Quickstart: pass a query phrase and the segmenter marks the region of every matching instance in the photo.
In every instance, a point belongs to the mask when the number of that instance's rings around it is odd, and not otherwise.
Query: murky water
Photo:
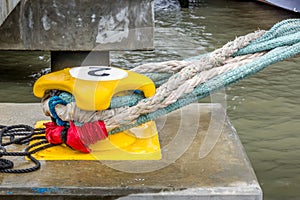
[[[33,96],[32,86],[37,76],[43,72],[50,70],[49,66],[50,62],[50,56],[48,52],[31,51],[0,51],[0,102],[37,102],[40,100]]]
[[[237,131],[252,163],[264,193],[264,200],[300,199],[300,193],[300,108],[299,104],[300,94],[300,69],[300,56],[271,66],[259,73],[231,87],[226,90],[228,107],[227,112]],[[155,27],[155,50],[144,52],[113,52],[111,56],[113,64],[122,67],[132,67],[144,63],[176,59],[182,59],[212,51],[238,36],[260,29],[268,29],[277,22],[284,19],[300,17],[299,15],[252,1],[217,0],[211,1],[207,0],[201,2],[199,7],[178,10],[174,9],[161,11],[156,13]],[[35,102],[39,100],[32,96],[31,88],[35,76],[49,66],[49,54],[45,52],[0,52],[0,102]]]

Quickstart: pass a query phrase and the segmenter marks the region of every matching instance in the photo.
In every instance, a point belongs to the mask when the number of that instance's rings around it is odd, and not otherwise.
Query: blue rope
[[[62,126],[67,124],[67,122],[60,119],[55,110],[55,106],[59,104],[66,105],[69,103],[61,98],[62,97],[56,96],[54,96],[50,98],[48,103],[49,109],[50,112],[52,117],[54,118],[57,125]]]

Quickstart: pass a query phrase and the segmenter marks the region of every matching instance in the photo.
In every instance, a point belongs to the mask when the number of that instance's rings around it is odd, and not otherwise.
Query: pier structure
[[[212,113],[224,113],[223,107],[219,104],[196,104],[189,105],[156,120],[161,146],[162,160],[148,160],[144,161],[126,160],[121,161],[95,160],[48,160],[42,161],[41,169],[34,172],[22,174],[10,174],[0,173],[0,199],[12,200],[25,199],[43,199],[47,200],[56,199],[72,199],[76,200],[91,199],[103,199],[138,200],[163,199],[170,200],[174,199],[185,200],[262,200],[262,192],[252,167],[236,132],[227,116],[214,118]],[[40,110],[40,104],[2,104],[0,106],[0,124],[23,124],[34,125],[35,121],[48,119]],[[18,165],[24,168],[24,160],[15,157],[16,161],[22,162]]]
[[[30,50],[51,51],[51,62],[52,70],[60,69],[71,66],[90,65],[109,65],[109,51],[140,50],[148,50],[153,49],[153,27],[154,21],[153,0],[142,0],[136,1],[124,0],[120,1],[114,0],[74,0],[70,1],[58,0],[8,0],[0,2],[1,13],[0,18],[0,50]]]
[[[218,104],[201,104],[195,103],[178,110],[156,120],[161,147],[162,160],[149,161],[123,161],[112,163],[108,161],[90,160],[41,160],[41,169],[34,172],[22,174],[0,174],[0,199],[88,199],[156,199],[245,200],[262,200],[262,192],[251,165],[235,130],[227,117],[214,119],[212,112],[226,113],[223,107]],[[141,0],[137,1],[127,0],[29,0],[2,0],[0,4],[0,50],[51,51],[51,66],[53,71],[67,67],[87,65],[109,65],[109,51],[142,50],[153,50],[153,38],[154,16],[152,0]],[[33,126],[37,121],[49,119],[42,113],[40,104],[30,104],[0,103],[0,125],[26,124]],[[25,162],[19,158],[11,158],[17,163],[21,162]],[[177,154],[180,148],[182,153]]]

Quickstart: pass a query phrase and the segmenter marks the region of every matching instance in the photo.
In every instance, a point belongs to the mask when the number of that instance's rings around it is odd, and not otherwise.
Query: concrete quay
[[[40,170],[24,174],[0,174],[0,199],[38,199],[167,199],[234,200],[262,200],[262,192],[250,163],[237,135],[236,131],[232,126],[227,116],[221,121],[212,118],[214,112],[226,113],[219,104],[192,104],[155,121],[158,127],[163,159],[156,161],[79,161],[74,160],[62,161],[41,161],[42,165]],[[32,125],[39,120],[47,119],[42,112],[39,104],[19,104],[1,103],[0,108],[0,124],[9,125],[22,123]]]
[[[60,0],[49,0],[45,1],[35,0],[2,0],[0,4],[0,50],[30,50],[51,51],[51,67],[53,71],[72,66],[99,65],[109,65],[109,51],[139,50],[153,50],[153,45],[154,23],[153,0],[141,0],[137,1],[125,0],[120,1],[114,0],[104,0],[100,1],[96,0],[76,0],[72,1]]]
[[[99,0],[79,1],[51,0],[47,1],[33,0],[9,0],[7,1],[0,1],[0,32],[1,36],[0,41],[0,50],[35,50],[56,51],[97,51],[124,50],[149,49],[153,49],[153,28],[154,24],[153,19],[153,0],[147,0],[134,1],[126,0],[122,1],[110,0],[97,1]]]

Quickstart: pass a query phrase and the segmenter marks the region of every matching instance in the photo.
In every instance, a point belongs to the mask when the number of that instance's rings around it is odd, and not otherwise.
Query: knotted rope
[[[142,65],[132,69],[133,71],[147,75],[152,78],[158,87],[155,96],[145,99],[139,94],[134,94],[123,97],[114,98],[111,104],[111,108],[107,110],[93,112],[81,110],[77,107],[75,102],[71,100],[72,96],[62,97],[67,104],[57,104],[54,110],[61,121],[68,121],[72,120],[78,123],[82,123],[100,120],[104,121],[109,132],[111,134],[125,130],[157,118],[209,95],[212,92],[227,86],[256,73],[261,70],[270,65],[300,53],[300,19],[289,19],[281,22],[277,24],[267,32],[262,30],[239,37],[209,54],[203,55],[199,58],[182,61],[170,61],[159,63],[151,63]],[[43,102],[44,112],[50,115],[49,98]]]

